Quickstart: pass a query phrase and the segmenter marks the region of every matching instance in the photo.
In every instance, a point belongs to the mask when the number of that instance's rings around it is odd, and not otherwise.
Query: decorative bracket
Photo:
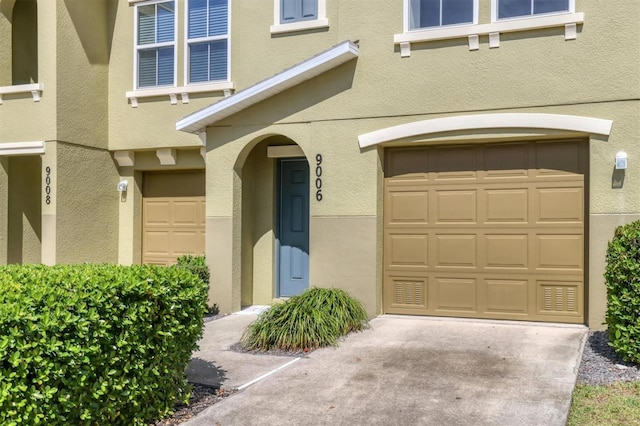
[[[114,154],[114,158],[117,162],[119,167],[129,167],[134,166],[135,162],[135,151],[115,151]]]
[[[493,32],[489,33],[489,47],[492,48],[498,48],[500,45],[500,33],[498,32]]]
[[[472,51],[479,50],[479,35],[475,34],[472,34],[468,36],[469,50]]]
[[[177,163],[176,158],[176,149],[156,149],[156,155],[160,161],[160,165],[174,165]]]

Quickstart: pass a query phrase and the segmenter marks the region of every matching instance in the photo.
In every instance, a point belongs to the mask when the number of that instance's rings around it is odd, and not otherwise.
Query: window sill
[[[496,22],[488,24],[475,25],[412,31],[394,35],[394,43],[400,45],[401,57],[409,57],[411,53],[411,44],[416,43],[450,39],[468,37],[469,41],[469,50],[479,50],[479,35],[489,35],[489,48],[499,48],[500,33],[515,32],[565,26],[565,40],[571,40],[577,37],[576,25],[584,23],[584,13],[568,13],[570,14],[551,15],[521,19]]]
[[[3,95],[22,94],[26,94],[31,93],[34,102],[39,102],[44,88],[44,83],[35,83],[33,84],[27,84],[7,86],[0,87],[0,106],[3,102]]]
[[[225,96],[229,96],[236,85],[232,82],[221,82],[219,83],[193,84],[188,86],[176,87],[177,86],[144,89],[140,89],[126,92],[126,96],[129,100],[133,108],[138,108],[138,99],[141,98],[168,96],[171,105],[176,105],[178,101],[177,97],[180,96],[183,104],[189,104],[189,93],[224,92]]]
[[[328,19],[317,19],[319,20],[302,21],[284,24],[271,25],[270,30],[271,34],[277,34],[302,31],[312,29],[320,29],[329,27],[329,23]]]

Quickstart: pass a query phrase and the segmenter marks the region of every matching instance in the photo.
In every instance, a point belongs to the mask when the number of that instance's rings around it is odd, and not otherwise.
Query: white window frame
[[[523,20],[535,18],[539,17],[559,15],[567,14],[571,14],[575,13],[575,0],[569,0],[569,10],[539,14],[533,14],[521,16],[512,17],[508,18],[498,18],[498,0],[491,0],[491,11],[492,23],[502,22],[506,21],[517,20]]]
[[[411,29],[410,26],[410,0],[404,0],[403,4],[404,30],[405,33],[413,32],[418,31],[426,31],[439,30],[445,28],[466,27],[478,24],[479,8],[479,0],[473,0],[473,21],[470,23],[453,24]]]
[[[227,26],[227,34],[224,36],[203,37],[195,39],[189,39],[188,36],[188,4],[190,0],[185,0],[184,35],[184,86],[187,87],[203,85],[209,85],[219,83],[230,82],[231,80],[231,27],[231,10],[232,2],[231,0],[227,0],[228,5]],[[192,43],[196,43],[213,41],[225,39],[227,40],[227,80],[220,80],[189,83],[189,68],[190,52],[189,45]]]
[[[133,39],[134,49],[133,73],[134,79],[134,85],[135,90],[153,90],[158,88],[175,87],[177,84],[177,63],[178,58],[177,54],[178,22],[179,9],[178,4],[178,0],[150,0],[148,1],[137,1],[134,3],[130,1],[134,6],[134,34]],[[169,2],[173,2],[174,6],[174,40],[171,42],[156,43],[143,45],[138,45],[138,8],[140,7]],[[155,49],[169,46],[174,46],[174,58],[173,83],[170,85],[139,87],[138,62],[139,50]]]
[[[317,19],[301,21],[283,24],[281,22],[281,0],[274,0],[274,23],[270,28],[271,34],[283,33],[301,31],[311,29],[329,28],[329,21],[326,14],[326,0],[318,0],[317,5],[318,3]],[[253,0],[257,2],[261,0]]]
[[[569,0],[570,11],[538,14],[499,20],[488,23],[467,25],[451,25],[409,30],[409,0],[404,0],[404,33],[394,35],[394,44],[399,45],[401,57],[411,57],[411,44],[463,38],[468,38],[469,51],[480,50],[480,36],[488,36],[489,42],[489,48],[498,48],[500,44],[500,34],[505,33],[536,30],[548,28],[565,28],[565,40],[575,40],[578,34],[577,25],[584,24],[585,16],[584,12],[575,12],[575,0]],[[497,15],[497,0],[492,0],[492,20]]]

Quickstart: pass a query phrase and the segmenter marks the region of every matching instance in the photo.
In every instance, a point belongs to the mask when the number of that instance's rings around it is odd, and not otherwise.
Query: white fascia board
[[[319,75],[359,56],[358,46],[349,41],[345,41],[321,53],[275,75],[238,92],[233,95],[223,99],[212,105],[189,115],[180,120],[176,124],[177,130],[193,133],[202,132],[206,127],[277,94]]]
[[[0,143],[0,156],[28,155],[40,155],[45,153],[45,145],[44,141],[36,141],[32,142],[20,142],[4,143]]]
[[[471,131],[483,129],[541,129],[556,130],[588,134],[609,135],[613,124],[611,120],[579,116],[535,113],[506,113],[502,114],[481,114],[450,117],[419,121],[391,127],[364,134],[358,136],[359,144],[362,148],[396,140],[439,133],[458,131]]]

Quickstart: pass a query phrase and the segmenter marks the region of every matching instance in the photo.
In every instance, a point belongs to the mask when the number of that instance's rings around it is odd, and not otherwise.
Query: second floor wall
[[[635,17],[640,16],[640,3],[630,0],[613,3],[602,0],[557,0],[542,2],[535,0],[479,0],[430,2],[417,0],[319,0],[315,1],[255,0],[157,0],[119,2],[110,67],[110,132],[112,149],[188,144],[193,143],[189,136],[172,132],[175,120],[223,98],[228,87],[238,91],[280,72],[346,40],[358,41],[361,56],[341,71],[322,75],[310,94],[323,102],[313,108],[286,108],[286,113],[260,118],[245,114],[235,121],[249,120],[305,121],[466,112],[637,99],[640,94],[640,34]],[[437,3],[439,17],[434,22],[431,7]]]
[[[230,117],[230,122],[275,120],[281,122],[472,112],[636,99],[640,96],[640,30],[636,24],[640,3],[634,0],[609,1],[603,0],[495,0],[433,1],[407,0],[93,0],[90,5],[82,0],[0,0],[0,91],[15,86],[37,84],[40,90],[4,95],[0,111],[0,141],[60,140],[117,150],[200,145],[198,137],[175,131],[175,121],[301,62],[347,39],[359,43],[359,58],[333,72],[322,74],[310,89],[309,99],[321,100],[314,108],[290,98],[281,112],[270,117]],[[558,10],[548,10],[538,4],[555,6]]]

